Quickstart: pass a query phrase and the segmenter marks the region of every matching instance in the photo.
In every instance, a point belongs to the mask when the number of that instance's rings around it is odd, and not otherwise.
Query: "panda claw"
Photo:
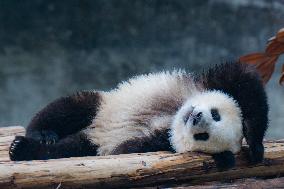
[[[40,144],[51,145],[56,143],[59,139],[58,135],[53,131],[48,130],[45,130],[41,131],[33,131],[28,134],[27,137],[34,139],[34,140],[39,142]]]
[[[24,137],[22,136],[16,136],[16,137],[12,143],[9,150],[10,159],[14,161],[21,159],[21,157],[20,156],[22,155],[23,149],[21,148],[25,145],[21,145],[24,143]]]
[[[39,146],[39,144],[31,139],[27,138],[23,136],[16,136],[11,145],[9,149],[9,155],[11,160],[14,161],[30,160],[34,159],[34,151],[36,151]]]
[[[49,145],[54,144],[54,139],[50,140],[48,140],[46,141],[46,145]]]

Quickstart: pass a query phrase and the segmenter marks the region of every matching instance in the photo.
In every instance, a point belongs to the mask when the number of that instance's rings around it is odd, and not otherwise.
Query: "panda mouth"
[[[208,140],[209,136],[209,134],[205,132],[203,133],[194,134],[194,139],[197,140],[205,141]]]

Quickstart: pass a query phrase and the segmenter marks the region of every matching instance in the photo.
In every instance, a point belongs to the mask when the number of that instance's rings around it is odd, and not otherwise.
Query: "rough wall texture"
[[[218,0],[189,1],[181,0],[107,0],[72,0],[52,1],[37,0],[25,1],[5,0],[0,2],[0,125],[5,126],[18,124],[26,125],[33,114],[53,99],[61,95],[65,95],[81,89],[111,89],[121,80],[137,74],[165,69],[182,68],[195,71],[199,71],[208,65],[230,60],[235,60],[238,56],[263,49],[267,38],[273,35],[279,28],[284,27],[284,2],[280,0],[236,0],[232,1]],[[284,137],[281,126],[284,122],[284,90],[274,82],[270,82],[268,89],[271,105],[271,126],[268,137]]]

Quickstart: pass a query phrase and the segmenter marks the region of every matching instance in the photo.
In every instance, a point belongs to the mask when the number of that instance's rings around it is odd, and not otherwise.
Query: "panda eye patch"
[[[214,108],[212,109],[211,110],[211,114],[214,121],[216,121],[216,122],[221,120],[221,119],[218,109]]]

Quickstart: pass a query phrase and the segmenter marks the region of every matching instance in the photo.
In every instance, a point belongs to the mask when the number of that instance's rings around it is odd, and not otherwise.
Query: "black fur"
[[[28,126],[27,129],[26,137],[34,139],[46,144],[54,143],[68,135],[78,132],[84,128],[90,125],[92,121],[96,114],[97,108],[100,102],[100,97],[98,93],[94,92],[89,92],[81,92],[74,95],[60,98],[56,100],[48,105],[38,113],[36,115],[32,120]]]
[[[171,146],[170,142],[169,141],[169,129],[165,129],[163,130],[156,130],[154,134],[150,136],[139,138],[134,138],[126,141],[119,145],[112,153],[113,155],[118,154],[137,153],[142,153],[160,151],[169,151],[174,152],[174,150]]]
[[[41,143],[50,144],[56,144],[54,143],[58,142],[59,138],[57,134],[53,131],[49,130],[42,130],[40,131],[32,130],[28,132],[27,135],[28,138],[31,138]]]
[[[27,129],[26,137],[17,136],[11,145],[9,154],[11,160],[25,160],[40,159],[59,158],[77,156],[96,155],[96,147],[87,140],[84,135],[79,132],[84,128],[90,125],[96,114],[97,109],[100,103],[100,95],[95,92],[81,92],[74,95],[60,98],[49,104],[36,115],[28,126]]]
[[[234,167],[235,165],[235,159],[234,154],[230,151],[224,151],[224,152],[213,154],[212,156],[215,162],[216,166],[219,171],[224,171]]]
[[[11,160],[13,161],[17,161],[30,160],[37,159],[36,157],[39,152],[39,148],[40,144],[39,142],[31,139],[29,139],[23,136],[16,136],[11,145],[9,151],[9,155]]]
[[[266,130],[268,126],[268,107],[266,94],[259,75],[253,67],[246,64],[240,63],[227,63],[215,66],[216,67],[212,68],[207,72],[202,75],[201,81],[206,88],[210,90],[220,90],[232,96],[238,103],[241,109],[243,118],[243,132],[247,142],[250,148],[249,158],[250,162],[254,164],[262,161],[263,159],[264,150],[262,142]]]
[[[21,136],[17,136],[11,145],[9,153],[10,159],[14,161],[31,160],[43,160],[50,159],[65,158],[72,157],[91,156],[95,156],[97,153],[97,146],[93,144],[87,139],[85,135],[81,133],[76,133],[78,134],[70,135],[60,140],[54,144],[50,144],[40,143],[36,140],[29,138]]]

